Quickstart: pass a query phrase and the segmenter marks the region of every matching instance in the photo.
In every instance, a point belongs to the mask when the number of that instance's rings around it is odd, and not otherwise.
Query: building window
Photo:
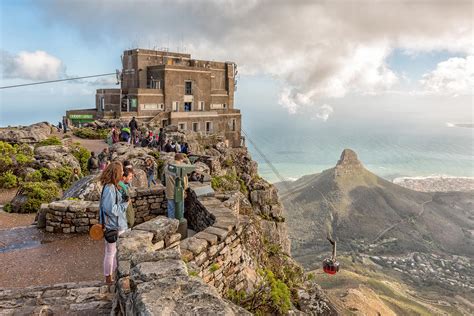
[[[231,131],[235,131],[236,129],[236,119],[231,119],[230,125],[231,129]]]
[[[215,110],[224,109],[226,108],[226,104],[211,104],[210,106],[211,110]]]
[[[206,131],[208,133],[212,132],[212,122],[208,121],[205,123]]]
[[[224,103],[223,106],[224,110],[225,109],[227,108],[227,104]]]
[[[104,97],[100,97],[100,110],[103,111],[105,110],[105,99]]]
[[[168,124],[168,120],[167,119],[163,119],[162,122],[162,127],[166,127]]]
[[[184,111],[186,112],[190,112],[192,109],[192,102],[184,102]]]
[[[186,130],[186,123],[181,122],[183,123],[178,123],[178,126],[179,130]]]
[[[163,111],[164,109],[164,104],[162,103],[160,104],[158,104],[158,109]]]
[[[192,95],[192,82],[190,81],[185,81],[185,95]]]
[[[204,109],[204,101],[199,101],[198,104],[198,111],[203,111]]]
[[[156,104],[152,103],[153,104],[141,104],[142,110],[158,110],[158,106],[160,105]]]
[[[161,89],[161,80],[158,79],[154,80],[156,79],[151,79],[151,83],[150,88],[155,89]]]
[[[173,104],[172,111],[177,112],[178,112],[179,107],[179,103],[178,101],[174,101]]]
[[[193,122],[192,124],[192,128],[193,132],[198,132],[199,130],[199,122]]]

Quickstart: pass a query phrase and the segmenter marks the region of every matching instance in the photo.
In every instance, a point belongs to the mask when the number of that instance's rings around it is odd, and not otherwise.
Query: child
[[[156,182],[154,178],[155,174],[155,168],[156,170],[155,163],[149,156],[145,161],[145,170],[147,178],[148,186],[149,189],[151,185],[152,182],[155,186],[156,184]]]

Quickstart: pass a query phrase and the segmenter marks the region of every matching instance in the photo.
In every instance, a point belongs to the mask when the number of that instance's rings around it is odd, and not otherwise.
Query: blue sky
[[[426,14],[420,26],[413,21],[409,28],[403,19],[386,22],[381,18],[378,30],[365,29],[365,20],[377,20],[386,8],[382,7],[374,13],[354,13],[349,18],[340,7],[315,8],[314,15],[325,14],[324,9],[333,14],[334,22],[321,22],[317,29],[330,29],[335,35],[340,27],[342,38],[324,37],[328,32],[314,35],[303,22],[309,9],[287,4],[266,8],[264,4],[242,1],[242,6],[250,26],[230,15],[222,12],[216,19],[203,16],[208,11],[223,12],[219,4],[204,1],[208,10],[192,11],[191,18],[186,18],[183,8],[194,7],[193,3],[171,4],[168,10],[157,1],[140,10],[129,1],[1,1],[1,51],[15,61],[20,52],[44,52],[60,63],[57,77],[89,75],[110,72],[120,67],[120,53],[135,45],[147,48],[170,39],[170,48],[185,45],[191,54],[200,58],[235,60],[242,72],[236,97],[237,106],[247,111],[248,125],[256,124],[271,108],[273,115],[266,120],[275,121],[293,117],[305,119],[311,124],[325,124],[337,117],[350,117],[352,112],[370,110],[374,120],[379,119],[393,106],[392,99],[403,100],[397,117],[402,119],[411,113],[426,113],[428,102],[434,108],[451,111],[458,119],[472,120],[472,57],[472,40],[472,24],[466,23],[464,8],[452,11],[452,21],[443,21],[447,29],[440,29],[439,18],[446,9],[435,5],[423,9]],[[84,83],[60,83],[0,91],[0,125],[32,123],[40,119],[54,121],[68,108],[85,108],[94,106],[94,90],[104,86]],[[1,86],[38,81],[29,77],[24,71],[17,75],[13,74],[18,63],[7,64],[7,59],[3,57]],[[288,22],[272,22],[283,12],[295,15],[295,20]],[[362,100],[356,108],[345,106],[355,98]],[[451,69],[457,69],[466,68],[453,77]],[[406,8],[402,6],[392,8],[405,13]],[[346,30],[338,21],[338,17],[348,25]],[[207,26],[213,24],[222,25],[222,29]],[[275,67],[269,60],[283,66]],[[468,29],[458,33],[466,24]]]

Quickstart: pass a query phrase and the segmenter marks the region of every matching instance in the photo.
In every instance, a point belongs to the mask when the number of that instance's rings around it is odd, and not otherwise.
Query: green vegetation
[[[220,265],[216,263],[214,263],[209,267],[209,271],[211,272],[214,272],[218,270],[220,267]]]
[[[189,271],[188,275],[194,277],[198,277],[198,272],[194,271]]]
[[[69,167],[60,167],[55,169],[41,168],[39,171],[41,175],[41,180],[50,180],[59,184],[61,188],[65,189],[69,187],[71,183],[71,179],[73,172],[73,170]],[[35,177],[37,176],[35,173]]]
[[[79,162],[81,170],[83,175],[88,175],[87,162],[90,157],[90,151],[80,145],[81,144],[77,142],[72,145],[72,154]]]
[[[252,292],[248,293],[241,291],[230,290],[227,294],[227,298],[251,312],[257,315],[278,314],[285,314],[291,309],[291,294],[287,285],[281,280],[276,277],[272,271],[267,269],[257,271],[261,277],[261,281],[257,284]]]
[[[62,145],[62,144],[61,140],[57,137],[55,136],[51,136],[46,139],[41,141],[36,144],[36,147],[48,146],[53,145]]]
[[[245,195],[248,195],[248,191],[247,187],[244,182],[241,178],[237,176],[237,175],[234,169],[232,172],[227,174],[223,176],[216,176],[212,177],[211,181],[211,185],[214,190],[221,192],[230,191],[234,191],[238,190]]]
[[[29,212],[27,213],[35,212],[39,209],[42,203],[48,203],[54,200],[59,197],[60,190],[57,184],[50,180],[46,181],[36,182],[29,182],[23,183],[18,193],[24,195],[28,198],[26,202],[22,207],[22,212]]]
[[[4,205],[3,209],[5,212],[10,213],[12,211],[12,207],[11,203],[8,203]]]
[[[87,139],[101,139],[105,140],[106,139],[109,132],[109,130],[107,129],[98,129],[87,127],[83,127],[85,128],[78,128],[74,129],[73,134],[76,136],[80,138]]]
[[[33,154],[33,150],[29,146],[25,144],[17,145],[12,145],[8,143],[0,141],[0,174],[4,174],[5,172],[10,171],[18,177],[20,173],[24,168],[29,166],[34,160]]]
[[[16,187],[18,184],[18,180],[16,176],[11,172],[13,171],[6,171],[6,172],[0,175],[0,187],[5,188],[7,189]]]

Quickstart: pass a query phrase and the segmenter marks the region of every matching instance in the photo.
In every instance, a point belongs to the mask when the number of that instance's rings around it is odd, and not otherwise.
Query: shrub
[[[227,174],[223,176],[216,176],[212,177],[211,182],[211,186],[214,190],[222,192],[229,191],[233,191],[238,190],[245,195],[247,195],[248,191],[247,187],[242,179],[238,177],[235,171],[231,171],[233,172]]]
[[[85,128],[78,128],[74,129],[73,134],[78,137],[80,138],[89,139],[101,139],[105,140],[106,139],[109,132],[109,130],[107,129],[96,129],[88,127],[83,127]]]
[[[46,139],[41,141],[36,144],[36,147],[46,146],[55,145],[62,145],[62,144],[61,140],[57,137],[55,136],[51,136]]]
[[[249,293],[242,291],[229,290],[227,294],[227,298],[255,314],[286,314],[291,307],[291,293],[287,286],[283,281],[276,278],[272,271],[265,269],[263,270],[259,270],[258,272],[262,279],[255,287],[253,291]]]
[[[88,175],[87,162],[90,157],[90,151],[83,147],[78,143],[77,142],[72,145],[72,153],[75,158],[79,161],[80,167],[83,175]]]
[[[50,180],[46,181],[38,182],[27,182],[23,184],[20,190],[20,194],[24,195],[28,198],[22,209],[23,212],[36,212],[40,207],[42,203],[49,203],[58,198],[60,193],[59,188],[56,183]]]
[[[18,180],[16,176],[10,171],[8,171],[0,175],[0,186],[7,189],[16,187],[18,184]]]
[[[12,168],[14,164],[12,157],[16,154],[16,150],[15,149],[11,144],[1,141],[0,142],[0,172],[4,171],[3,172],[8,170]]]
[[[12,212],[12,207],[11,203],[8,203],[4,205],[3,210],[8,213]]]
[[[71,183],[71,179],[73,172],[71,168],[69,167],[60,167],[55,169],[41,168],[39,171],[43,180],[50,180],[59,183],[60,187],[64,189],[68,187]]]
[[[40,182],[42,179],[42,174],[40,170],[36,170],[33,172],[28,174],[25,179],[26,181],[35,182]]]
[[[213,263],[209,268],[209,270],[210,272],[214,272],[218,270],[220,268],[219,264],[215,263]]]

